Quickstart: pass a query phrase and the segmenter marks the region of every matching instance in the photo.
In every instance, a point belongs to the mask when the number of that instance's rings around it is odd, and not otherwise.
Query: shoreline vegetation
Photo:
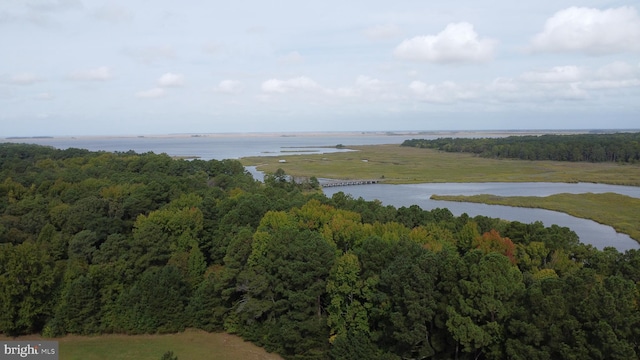
[[[589,219],[613,227],[617,232],[626,234],[640,243],[640,227],[637,221],[640,217],[640,199],[613,193],[595,194],[591,193],[579,194],[570,194],[564,193],[544,197],[522,196],[505,197],[487,194],[468,196],[432,195],[430,199],[437,200],[479,203],[494,205],[503,205],[516,207],[537,208],[562,212],[580,218]]]
[[[380,179],[390,184],[432,183],[447,182],[550,182],[572,183],[583,182],[633,186],[640,186],[640,165],[633,164],[572,162],[552,161],[533,161],[483,158],[476,155],[465,153],[451,153],[430,149],[403,147],[395,144],[379,145],[344,146],[343,148],[357,151],[316,154],[286,155],[286,164],[281,163],[282,156],[261,156],[240,158],[241,163],[246,166],[256,166],[259,171],[273,173],[280,167],[289,175],[346,180],[361,179]]]
[[[486,158],[532,160],[551,160],[567,162],[604,162],[636,164],[640,162],[640,132],[634,133],[588,134],[531,136],[527,135],[487,138],[465,138],[413,139],[403,141],[402,146],[437,149],[442,151],[471,153]]]
[[[429,183],[448,182],[550,182],[573,183],[582,182],[632,186],[640,186],[640,165],[633,164],[547,161],[534,161],[484,158],[470,153],[454,153],[395,145],[344,146],[356,151],[322,154],[286,156],[286,163],[278,162],[281,157],[269,156],[243,158],[239,160],[246,166],[256,166],[258,170],[271,173],[280,168],[292,176],[351,180],[356,179],[378,179],[387,184]],[[577,217],[589,219],[610,226],[640,242],[640,225],[636,221],[640,216],[640,201],[626,196],[611,194],[578,194],[574,195],[565,194],[546,198],[530,197],[500,198],[489,195],[470,197],[433,197],[437,200],[451,200],[547,209],[564,212]]]

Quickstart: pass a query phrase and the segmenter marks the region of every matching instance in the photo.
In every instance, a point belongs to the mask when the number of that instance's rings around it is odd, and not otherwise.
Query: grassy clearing
[[[397,145],[374,145],[370,146],[351,146],[347,148],[359,151],[324,154],[309,154],[281,156],[250,157],[241,159],[243,164],[258,166],[259,171],[274,172],[281,167],[287,174],[297,176],[314,176],[320,178],[347,179],[383,179],[388,183],[464,182],[585,182],[640,186],[640,165],[623,165],[612,163],[579,163],[548,161],[533,161],[488,159],[465,153],[448,153],[435,150],[404,147]],[[278,163],[282,158],[286,159],[286,163]]]
[[[64,360],[159,360],[166,351],[171,351],[181,360],[192,360],[205,359],[228,360],[244,359],[251,360],[278,360],[282,359],[279,355],[268,353],[263,349],[243,340],[236,336],[224,333],[209,333],[197,330],[188,330],[182,333],[161,335],[138,335],[134,336],[124,335],[76,336],[68,336],[56,339],[44,339],[33,336],[27,336],[16,339],[20,341],[33,339],[52,340],[59,341],[60,353],[59,359]]]
[[[611,226],[618,232],[627,234],[635,240],[640,241],[640,199],[613,193],[595,194],[591,193],[581,194],[568,194],[564,193],[543,197],[503,197],[492,195],[458,196],[449,196],[433,195],[432,199],[441,200],[470,202],[533,208],[540,208],[564,212],[573,216],[588,219]]]

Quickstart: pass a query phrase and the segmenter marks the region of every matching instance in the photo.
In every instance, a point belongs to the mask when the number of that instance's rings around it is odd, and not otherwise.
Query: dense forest
[[[548,135],[534,136],[511,136],[503,138],[441,138],[433,140],[413,139],[404,141],[401,146],[435,149],[448,152],[467,152],[490,158],[512,158],[526,160],[537,160],[605,162],[636,163],[640,162],[640,133],[615,133],[609,134]]]
[[[621,253],[610,247],[601,251],[582,243],[569,228],[505,221],[484,217],[454,216],[446,209],[425,211],[416,206],[396,208],[339,194],[327,199],[314,181],[294,183],[282,172],[267,176],[264,183],[255,181],[237,160],[211,161],[174,159],[165,154],[107,153],[74,149],[60,150],[35,145],[0,144],[0,332],[12,336],[39,332],[48,337],[76,334],[124,333],[129,334],[179,332],[188,327],[233,333],[290,359],[633,359],[640,355],[640,250]]]

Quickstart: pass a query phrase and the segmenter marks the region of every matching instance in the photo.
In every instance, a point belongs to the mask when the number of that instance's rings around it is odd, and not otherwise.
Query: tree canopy
[[[571,229],[537,223],[526,224],[482,217],[454,216],[447,209],[423,210],[416,206],[396,208],[338,193],[329,199],[308,183],[299,183],[283,174],[271,175],[265,183],[256,182],[236,160],[175,160],[164,154],[109,153],[18,144],[0,144],[0,333],[11,336],[38,333],[45,335],[120,333],[131,334],[177,332],[189,327],[234,333],[288,359],[628,359],[640,356],[640,250],[621,253],[610,247],[601,251],[581,243]]]
[[[526,160],[583,161],[592,162],[605,162],[638,163],[640,159],[640,133],[615,133],[612,134],[543,135],[539,136],[512,136],[501,138],[441,138],[432,140],[422,139],[413,139],[404,141],[401,146],[435,149],[448,152],[466,152],[476,154],[483,157],[498,158],[512,158]]]

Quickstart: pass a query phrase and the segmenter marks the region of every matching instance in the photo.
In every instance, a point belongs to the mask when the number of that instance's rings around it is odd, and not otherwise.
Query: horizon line
[[[73,135],[43,135],[21,136],[6,136],[2,139],[9,140],[35,139],[78,138],[118,138],[171,137],[196,137],[251,136],[279,136],[314,135],[318,136],[325,135],[337,135],[341,134],[356,135],[387,135],[392,136],[434,134],[461,133],[536,133],[544,134],[553,133],[600,133],[623,132],[640,132],[640,128],[573,128],[551,129],[508,129],[459,129],[437,130],[373,130],[319,131],[276,131],[270,132],[266,131],[250,132],[201,132],[167,133],[131,134],[95,134]]]

